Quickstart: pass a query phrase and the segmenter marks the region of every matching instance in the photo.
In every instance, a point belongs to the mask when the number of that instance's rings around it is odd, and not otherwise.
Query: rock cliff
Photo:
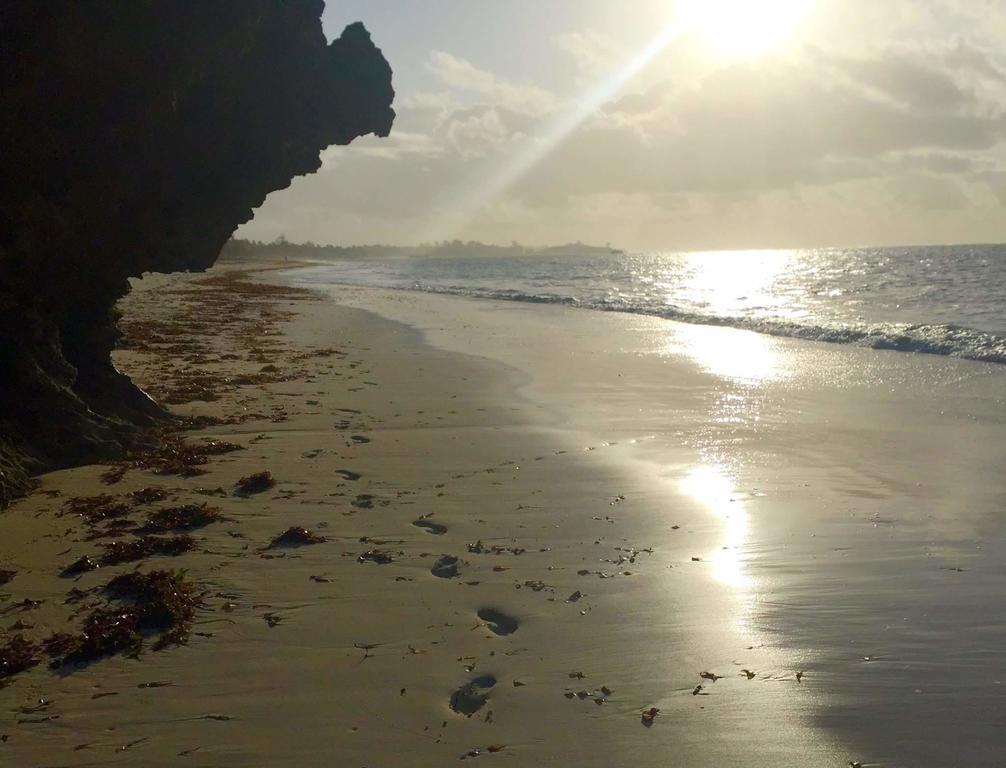
[[[113,304],[128,291],[128,278],[152,271],[202,270],[210,266],[231,234],[272,191],[287,186],[293,177],[318,170],[321,149],[369,133],[388,135],[394,117],[390,67],[361,24],[352,24],[329,45],[320,26],[322,0],[226,0],[184,3],[173,0],[102,2],[12,0],[0,7],[0,209],[3,213],[0,229],[0,505],[28,486],[28,476],[39,471],[117,455],[143,427],[163,420],[166,414],[111,365],[109,355],[118,338]]]

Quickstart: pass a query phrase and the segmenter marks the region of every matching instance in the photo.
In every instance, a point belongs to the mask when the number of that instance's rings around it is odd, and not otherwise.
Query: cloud
[[[815,242],[844,241],[887,242],[927,239],[993,239],[1006,205],[1006,73],[998,58],[973,36],[959,35],[891,46],[809,46],[785,56],[680,69],[678,58],[648,74],[591,116],[513,186],[488,202],[463,231],[433,235],[542,242],[583,238],[634,246],[723,247]],[[539,142],[542,128],[574,102],[576,87],[562,94],[493,71],[446,51],[433,51],[421,59],[427,80],[395,103],[400,116],[389,140],[367,139],[323,153],[323,171],[270,198],[269,210],[247,230],[248,236],[275,237],[275,229],[319,241],[414,240],[479,189],[493,173],[511,166],[520,151]],[[609,71],[626,53],[604,34],[587,30],[553,37],[554,56],[572,59],[584,80]],[[916,14],[911,24],[932,24],[929,14]]]
[[[592,29],[581,31],[570,31],[556,36],[554,41],[558,50],[571,57],[581,72],[593,78],[609,73],[627,58],[627,52],[609,37]]]
[[[829,184],[867,176],[884,177],[904,169],[911,156],[917,165],[928,161],[931,173],[958,173],[968,164],[967,153],[990,151],[1003,140],[1005,127],[997,105],[981,102],[975,94],[954,84],[953,80],[896,52],[879,54],[875,58],[849,59],[812,53],[790,61],[739,63],[718,69],[688,88],[658,88],[636,97],[624,96],[570,137],[520,187],[517,193],[554,204],[559,198],[573,194],[644,191],[652,194],[698,192],[731,198],[795,186]]]
[[[556,97],[547,90],[532,84],[514,82],[477,67],[468,61],[443,51],[434,51],[430,55],[426,65],[428,70],[433,73],[442,84],[458,91],[465,92],[482,97],[490,103],[518,112],[535,115],[544,113],[555,107]]]

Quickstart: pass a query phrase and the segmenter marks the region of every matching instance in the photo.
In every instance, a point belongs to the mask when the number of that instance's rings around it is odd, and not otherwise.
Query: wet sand
[[[668,321],[341,287],[324,301],[284,295],[260,318],[252,310],[240,332],[214,335],[212,353],[158,349],[118,352],[117,363],[144,386],[208,397],[195,369],[230,378],[217,400],[178,402],[171,407],[185,415],[223,415],[235,422],[185,433],[187,440],[224,439],[245,449],[211,458],[203,475],[184,479],[132,468],[112,487],[99,478],[108,467],[79,468],[45,476],[42,491],[0,516],[0,567],[19,571],[5,589],[8,607],[26,598],[47,601],[34,610],[4,615],[4,628],[25,614],[40,636],[68,613],[62,601],[70,586],[90,587],[134,566],[102,568],[71,584],[55,575],[66,562],[96,548],[81,525],[58,513],[65,498],[163,486],[171,497],[151,507],[209,501],[228,519],[196,531],[196,551],[142,562],[141,569],[182,567],[206,591],[189,644],[53,675],[42,666],[17,676],[3,691],[2,753],[14,765],[446,765],[462,758],[513,765],[828,765],[869,764],[994,765],[1002,751],[1002,478],[1002,375],[990,367],[728,334],[715,337]],[[144,279],[125,305],[128,318],[172,317],[187,298],[166,292],[197,277]],[[304,526],[328,541],[298,548],[261,550],[290,526]],[[276,477],[276,487],[244,498],[232,494],[236,479],[264,469]],[[913,386],[911,400],[889,391],[895,375]]]

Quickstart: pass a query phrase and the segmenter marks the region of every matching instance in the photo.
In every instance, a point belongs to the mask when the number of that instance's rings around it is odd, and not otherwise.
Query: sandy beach
[[[139,465],[90,466],[46,474],[39,491],[0,515],[0,567],[17,572],[4,587],[4,632],[40,641],[103,596],[89,591],[81,604],[65,605],[70,588],[87,591],[131,570],[184,569],[200,600],[187,643],[155,652],[149,638],[138,661],[122,655],[49,671],[44,661],[4,686],[0,752],[10,766],[444,765],[463,759],[517,766],[574,764],[654,766],[999,765],[1004,748],[1002,603],[1004,541],[996,516],[1006,495],[1001,372],[991,365],[815,344],[642,317],[350,287],[307,293],[289,268],[237,276],[222,264],[205,276],[146,277],[123,302],[128,345],[114,355],[117,366],[182,416],[218,422],[180,433],[191,446],[226,440],[241,449],[208,456],[194,477],[165,475]],[[127,520],[142,522],[153,510],[206,503],[222,518],[194,531],[191,551],[102,567],[67,579],[63,567],[136,530],[100,537],[66,502],[103,493],[132,505]],[[237,480],[266,470],[276,484],[258,493],[236,495]],[[317,543],[269,543],[292,527],[302,527]],[[128,494],[154,487],[166,492],[160,500],[139,504]]]

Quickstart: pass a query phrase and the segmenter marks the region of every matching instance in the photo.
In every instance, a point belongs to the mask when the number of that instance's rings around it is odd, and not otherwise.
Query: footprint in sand
[[[352,506],[361,509],[372,509],[374,506],[374,496],[371,494],[358,494],[351,503]]]
[[[440,535],[446,533],[447,527],[441,524],[425,518],[421,518],[412,522],[412,525],[423,529],[431,534]]]
[[[477,611],[477,615],[494,634],[502,636],[509,635],[516,631],[519,625],[518,621],[514,618],[494,608],[482,608]]]
[[[473,679],[453,693],[450,700],[450,706],[452,710],[460,714],[470,717],[484,706],[488,698],[489,691],[497,682],[495,677],[491,675],[483,675]]]
[[[444,555],[434,563],[431,569],[431,573],[435,576],[442,578],[452,578],[459,575],[459,557],[448,555]]]
[[[346,469],[340,469],[336,470],[336,474],[346,480],[353,481],[358,480],[361,476],[360,474]]]

